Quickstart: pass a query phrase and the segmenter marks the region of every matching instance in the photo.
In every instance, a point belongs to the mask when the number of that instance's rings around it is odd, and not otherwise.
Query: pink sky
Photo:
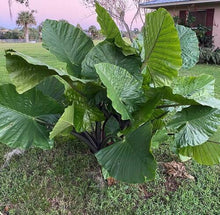
[[[96,15],[91,10],[87,8],[83,5],[81,0],[30,0],[30,9],[38,10],[35,15],[38,25],[47,18],[59,20],[60,19],[64,19],[68,21],[75,26],[78,22],[83,28],[87,28],[91,25],[95,25],[98,27],[96,20]],[[8,4],[8,0],[0,0],[0,27],[15,28],[16,26],[15,22],[17,17],[18,12],[28,10],[26,7],[15,2],[12,5],[12,10],[13,16],[12,21],[10,18]],[[126,18],[128,22],[131,20],[133,13],[134,15],[135,10],[130,9]],[[134,23],[134,27],[141,27],[142,24]]]

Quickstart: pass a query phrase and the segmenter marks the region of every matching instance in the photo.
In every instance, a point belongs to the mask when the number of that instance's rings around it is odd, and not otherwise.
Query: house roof
[[[140,4],[140,7],[149,8],[153,8],[151,9],[155,8],[164,7],[180,5],[197,4],[207,3],[211,3],[218,2],[220,3],[220,0],[150,0],[152,1],[145,2]]]

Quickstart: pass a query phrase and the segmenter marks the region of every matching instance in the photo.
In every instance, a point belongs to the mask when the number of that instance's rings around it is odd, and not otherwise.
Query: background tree
[[[39,33],[38,28],[30,28],[29,31],[29,36],[30,40],[38,41],[39,39]]]
[[[42,39],[42,32],[43,22],[42,22],[38,25],[37,30],[38,28],[38,41],[40,41],[41,43]]]
[[[15,0],[15,2],[18,2],[22,4],[25,4],[26,7],[30,6],[29,5],[29,0]],[[12,12],[11,8],[13,0],[8,0],[9,9],[10,17],[12,17]]]
[[[141,22],[144,24],[144,18],[141,16],[145,13],[142,13],[140,6],[140,4],[150,0],[107,0],[109,1],[103,0],[82,0],[83,4],[87,6],[88,7],[95,7],[95,2],[97,2],[105,8],[109,13],[112,17],[114,19],[122,26],[125,28],[128,34],[130,41],[133,41],[131,30],[135,20],[139,17]],[[136,11],[129,27],[128,23],[125,20],[125,16],[128,11],[132,9],[133,11],[135,7]],[[23,4],[25,4],[28,8],[29,4],[29,0],[14,0]],[[13,0],[8,0],[10,13],[11,15],[11,4]]]
[[[22,26],[24,30],[25,40],[27,42],[29,42],[29,29],[28,29],[30,25],[36,25],[36,21],[34,15],[33,16],[34,11],[28,12],[30,11],[23,11],[18,14],[18,19],[17,17],[16,23],[18,26]]]
[[[97,26],[91,25],[88,30],[88,31],[90,34],[92,38],[93,39],[97,39],[98,37],[98,31],[96,27]]]
[[[8,30],[5,32],[0,30],[0,39],[20,39],[22,37],[23,33],[23,32],[17,29],[12,30]]]
[[[122,26],[125,28],[128,33],[128,35],[130,40],[133,41],[131,32],[134,21],[139,17],[141,17],[140,19],[143,24],[144,24],[144,19],[143,19],[141,14],[140,3],[145,2],[145,0],[107,0],[109,1],[103,0],[83,0],[84,5],[85,5],[88,7],[95,7],[95,2],[97,2],[105,8],[109,13],[112,17],[114,19]],[[129,26],[125,19],[125,16],[128,11],[132,9],[136,8],[136,12]]]

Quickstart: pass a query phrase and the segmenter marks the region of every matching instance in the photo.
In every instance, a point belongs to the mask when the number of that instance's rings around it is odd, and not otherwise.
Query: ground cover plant
[[[154,181],[145,183],[141,188],[139,185],[131,185],[124,183],[119,183],[113,186],[107,186],[101,179],[102,177],[96,160],[85,145],[75,139],[66,139],[60,138],[55,141],[55,147],[51,150],[43,150],[35,148],[30,149],[23,155],[19,157],[14,157],[9,167],[0,172],[0,212],[7,204],[10,208],[9,215],[20,214],[25,214],[29,215],[36,214],[62,214],[66,215],[77,214],[118,214],[122,215],[127,214],[187,214],[218,214],[219,208],[219,180],[220,170],[219,165],[210,167],[199,165],[192,161],[186,162],[187,171],[196,178],[196,181],[185,179],[176,179],[179,185],[179,189],[173,190],[167,189],[167,183],[168,179],[160,166],[156,173],[156,178]],[[157,151],[153,151],[158,161],[169,162],[176,158],[170,155],[164,146]],[[0,144],[0,165],[2,164],[4,153],[11,150],[6,145]]]
[[[90,148],[103,168],[103,172],[121,181],[132,183],[142,183],[155,177],[156,162],[152,153],[152,149],[157,146],[158,140],[170,139],[172,150],[185,160],[191,157],[199,163],[209,165],[219,163],[220,153],[219,145],[210,139],[219,126],[219,101],[214,96],[214,77],[203,75],[199,77],[178,77],[178,70],[194,66],[198,59],[198,42],[194,32],[183,26],[175,26],[172,18],[166,10],[162,9],[147,15],[143,39],[138,40],[131,46],[123,40],[117,27],[107,12],[100,5],[95,4],[99,22],[106,40],[94,47],[92,41],[79,29],[72,26],[67,23],[48,20],[43,24],[43,46],[59,59],[67,64],[66,70],[59,70],[37,60],[13,50],[6,50],[6,66],[13,85],[2,85],[0,90],[1,104],[1,120],[0,141],[11,147],[20,147],[27,148],[35,146],[45,149],[52,148],[54,137],[70,133],[85,142]]]

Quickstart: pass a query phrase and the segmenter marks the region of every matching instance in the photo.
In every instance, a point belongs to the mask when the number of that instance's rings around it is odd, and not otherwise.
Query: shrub
[[[220,65],[220,49],[218,48],[215,50],[211,49],[213,48],[208,48],[202,47],[200,49],[200,53],[199,62],[202,63],[215,64]]]
[[[168,138],[172,139],[172,146],[178,155],[192,158],[199,163],[209,165],[220,163],[220,145],[210,142],[210,138],[216,131],[220,123],[220,101],[214,98],[214,78],[207,75],[196,77],[178,77],[178,71],[182,68],[190,68],[196,64],[199,56],[198,41],[194,32],[183,26],[175,26],[172,18],[166,10],[162,9],[146,15],[146,23],[143,36],[138,38],[132,47],[122,39],[119,29],[104,8],[96,3],[96,11],[98,15],[98,21],[106,38],[104,41],[95,46],[90,38],[79,29],[67,23],[50,20],[46,20],[43,25],[43,47],[47,49],[61,61],[66,62],[67,66],[65,70],[56,69],[37,60],[13,50],[6,50],[6,66],[13,85],[9,84],[0,86],[0,141],[12,147],[39,147],[47,150],[53,146],[53,140],[56,136],[70,133],[85,142],[96,157],[106,174],[124,182],[139,183],[155,178],[156,162],[152,153],[152,149],[159,140]]]

